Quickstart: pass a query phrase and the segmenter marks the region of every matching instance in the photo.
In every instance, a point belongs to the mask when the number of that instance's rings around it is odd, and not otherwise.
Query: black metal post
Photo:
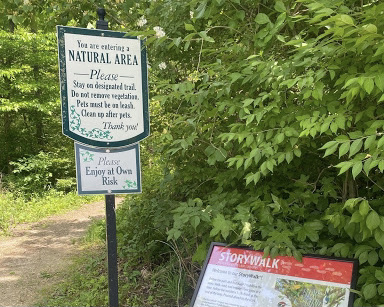
[[[108,255],[107,259],[108,263],[108,273],[109,295],[109,307],[118,307],[118,278],[117,255],[117,245],[116,226],[115,203],[115,195],[105,195],[106,211],[106,223],[107,251]]]
[[[108,274],[109,296],[109,307],[118,307],[118,278],[117,255],[117,245],[116,224],[115,201],[115,195],[105,195],[106,213],[106,232],[107,248]],[[99,8],[97,12],[99,19],[96,23],[96,29],[108,30],[108,22],[104,20],[106,14],[105,9]]]

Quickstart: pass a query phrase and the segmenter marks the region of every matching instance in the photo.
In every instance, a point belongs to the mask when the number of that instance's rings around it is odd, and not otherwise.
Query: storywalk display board
[[[353,260],[312,256],[303,256],[302,262],[297,261],[294,257],[280,256],[273,259],[268,257],[263,258],[263,252],[237,247],[227,247],[221,243],[212,243],[190,305],[192,307],[302,307],[306,306],[327,307],[353,307],[353,293],[349,290],[355,288],[357,277],[357,262]]]
[[[149,135],[149,119],[147,69],[146,51],[143,42],[137,38],[126,36],[126,33],[106,30],[96,30],[61,26],[57,26],[62,110],[63,134],[81,143],[97,147],[109,148],[122,147],[138,142]]]
[[[141,193],[141,179],[140,160],[139,145],[135,144],[128,147],[117,149],[97,149],[75,143],[76,166],[78,194],[122,194]]]

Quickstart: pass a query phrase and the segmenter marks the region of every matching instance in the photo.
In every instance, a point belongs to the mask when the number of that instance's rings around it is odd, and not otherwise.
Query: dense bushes
[[[294,255],[299,260],[302,253],[309,253],[357,258],[361,266],[359,282],[360,297],[355,305],[373,306],[383,303],[384,214],[380,205],[383,199],[384,141],[382,113],[384,96],[383,54],[384,24],[380,18],[384,5],[373,0],[363,4],[350,1],[231,1],[187,1],[173,5],[170,1],[143,3],[135,16],[139,19],[144,15],[149,23],[137,23],[137,33],[147,37],[152,68],[153,100],[159,102],[167,119],[159,124],[163,145],[160,153],[165,160],[165,178],[157,195],[144,199],[137,219],[149,224],[146,243],[153,245],[159,234],[178,250],[184,260],[186,273],[193,268],[192,260],[201,261],[211,240],[248,244],[273,256],[280,254]],[[125,245],[141,235],[133,234],[121,240]],[[149,249],[151,255],[159,260],[157,249]]]

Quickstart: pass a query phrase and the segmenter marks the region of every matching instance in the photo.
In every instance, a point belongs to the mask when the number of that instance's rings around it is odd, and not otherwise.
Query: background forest
[[[146,39],[148,47],[151,120],[151,136],[142,143],[143,195],[128,197],[118,213],[118,237],[122,276],[121,303],[127,305],[179,305],[188,303],[197,280],[199,270],[211,241],[245,244],[271,255],[292,255],[299,259],[305,253],[356,258],[360,264],[356,306],[377,306],[384,303],[384,176],[384,2],[377,0],[196,0],[56,1],[5,1],[0,11],[0,169],[4,192],[26,196],[51,189],[68,192],[74,189],[75,177],[73,142],[61,135],[60,106],[55,29],[56,24],[94,28],[97,7],[104,6],[112,30],[126,31]],[[96,291],[84,298],[91,305],[106,303],[104,298]]]

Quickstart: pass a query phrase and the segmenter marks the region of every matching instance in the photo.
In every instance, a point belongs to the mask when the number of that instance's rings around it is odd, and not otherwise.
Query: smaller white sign
[[[120,194],[141,193],[141,178],[139,143],[120,149],[99,149],[86,146],[75,143],[76,164],[77,180],[78,194]]]

